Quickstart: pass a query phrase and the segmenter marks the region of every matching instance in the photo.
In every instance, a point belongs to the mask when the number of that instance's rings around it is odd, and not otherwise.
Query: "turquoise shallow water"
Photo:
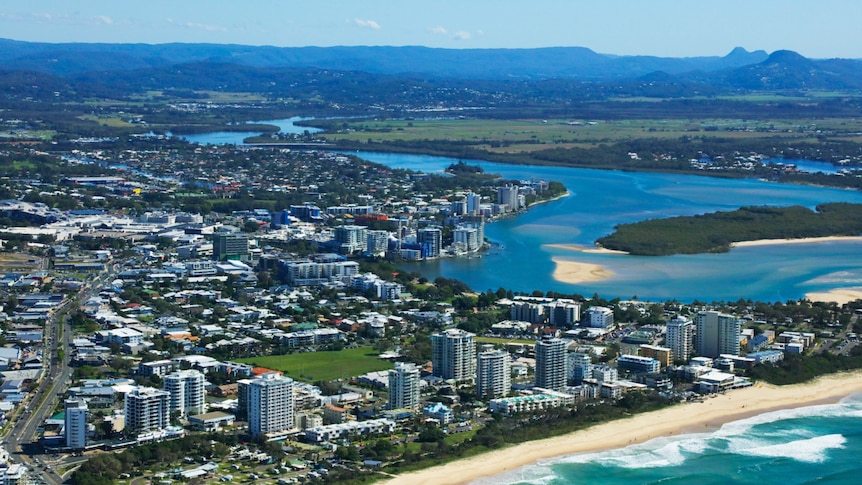
[[[638,484],[755,484],[759,485],[830,484],[862,484],[862,404],[857,397],[845,399],[841,404],[810,407],[773,412],[726,424],[714,433],[693,434],[653,440],[643,444],[604,452],[559,457],[501,475],[479,479],[474,485],[507,484],[533,484],[552,485],[575,484],[629,485]]]
[[[836,242],[738,248],[724,254],[683,255],[666,257],[646,257],[583,253],[549,246],[556,244],[570,244],[591,247],[596,239],[613,231],[614,225],[647,219],[730,210],[746,205],[801,205],[812,208],[821,203],[840,201],[862,203],[862,192],[838,189],[780,184],[757,180],[742,180],[683,175],[623,172],[536,166],[516,166],[477,161],[468,161],[481,165],[487,172],[500,174],[507,178],[556,180],[564,183],[571,193],[568,197],[534,207],[524,214],[486,225],[486,237],[502,246],[479,258],[454,258],[419,263],[409,267],[430,277],[443,276],[462,280],[478,291],[502,287],[519,291],[549,290],[586,295],[597,293],[604,297],[691,301],[695,299],[705,301],[746,299],[777,301],[802,298],[808,292],[862,286],[862,242]],[[551,276],[555,268],[554,257],[603,265],[615,273],[612,278],[597,283],[569,284],[556,281]],[[393,167],[438,173],[457,159],[431,156],[358,152],[358,156]]]

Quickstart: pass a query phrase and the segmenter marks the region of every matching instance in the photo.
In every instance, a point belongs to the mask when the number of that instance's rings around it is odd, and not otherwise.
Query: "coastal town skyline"
[[[70,3],[57,1],[28,2],[11,0],[0,6],[0,27],[5,38],[32,42],[161,43],[205,43],[286,46],[400,46],[417,45],[455,49],[472,48],[521,48],[581,46],[606,54],[680,57],[724,55],[736,47],[770,52],[787,48],[811,58],[862,58],[862,38],[854,21],[862,16],[862,4],[825,0],[812,9],[802,1],[724,2],[710,5],[680,1],[647,3],[624,0],[597,3],[544,0],[524,9],[521,2],[454,1],[416,2],[407,7],[393,8],[390,2],[375,0],[360,3],[340,1],[323,4],[268,1],[255,2],[251,5],[225,1],[176,3],[157,0],[140,5],[97,0]]]

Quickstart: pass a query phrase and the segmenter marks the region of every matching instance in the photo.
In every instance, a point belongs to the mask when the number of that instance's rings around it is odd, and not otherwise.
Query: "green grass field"
[[[779,120],[765,121],[730,119],[583,120],[539,119],[504,120],[442,119],[438,120],[365,120],[342,123],[337,132],[327,132],[321,136],[331,141],[341,140],[363,142],[369,139],[376,142],[435,140],[465,141],[472,144],[474,148],[496,152],[521,153],[547,149],[551,147],[563,148],[576,146],[590,148],[606,143],[645,138],[664,138],[677,139],[684,136],[702,136],[746,139],[800,137],[809,137],[815,141],[820,131],[831,130],[852,137],[862,131],[862,119],[818,119],[815,124],[808,120]]]
[[[377,357],[378,353],[370,347],[361,347],[335,351],[326,351],[299,353],[279,356],[267,356],[244,358],[237,361],[284,372],[286,376],[306,382],[325,381],[349,378],[370,372],[391,369],[392,364]]]

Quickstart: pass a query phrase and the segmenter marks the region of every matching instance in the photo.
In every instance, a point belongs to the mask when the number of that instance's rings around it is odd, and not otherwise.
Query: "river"
[[[804,297],[807,293],[862,286],[862,243],[843,241],[733,248],[729,253],[653,257],[575,252],[556,245],[593,246],[596,239],[613,231],[614,225],[648,219],[730,210],[747,205],[801,205],[812,208],[821,203],[842,201],[862,203],[862,191],[785,184],[756,180],[729,179],[686,175],[645,173],[535,166],[518,166],[470,160],[490,173],[498,173],[507,178],[528,179],[532,177],[562,182],[570,191],[570,196],[534,207],[522,215],[503,219],[486,225],[486,237],[502,246],[478,258],[451,258],[407,265],[432,279],[437,276],[461,279],[477,291],[502,287],[519,291],[548,290],[586,295],[659,300],[702,301],[747,299],[779,301]],[[552,258],[602,265],[614,273],[608,280],[583,284],[566,284],[551,278],[556,265]],[[365,152],[357,152],[360,157],[396,168],[438,172],[458,160],[444,157]]]
[[[568,197],[532,207],[528,212],[486,225],[486,237],[499,246],[479,257],[442,259],[406,265],[432,279],[438,276],[460,279],[478,291],[503,287],[518,291],[548,290],[589,295],[657,300],[702,301],[749,299],[768,301],[796,300],[809,293],[848,288],[862,289],[862,242],[840,241],[733,248],[729,253],[652,257],[578,252],[559,247],[564,244],[592,247],[596,239],[613,231],[616,224],[652,219],[738,209],[746,205],[801,205],[812,208],[826,202],[862,203],[862,191],[784,184],[757,180],[716,178],[690,175],[643,173],[554,167],[510,165],[471,160],[486,171],[514,179],[538,178],[562,182],[571,191]],[[366,152],[351,152],[360,157],[395,168],[437,173],[458,160],[444,157]],[[556,264],[552,258],[601,265],[614,274],[606,280],[582,284],[563,283],[552,278]],[[198,143],[238,143],[224,140],[223,133],[184,137]],[[286,132],[306,129],[292,125],[298,118],[260,122],[279,125]],[[230,134],[241,141],[248,134]]]

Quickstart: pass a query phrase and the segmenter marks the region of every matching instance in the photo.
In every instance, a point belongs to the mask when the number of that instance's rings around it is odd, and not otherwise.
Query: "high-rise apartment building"
[[[535,373],[535,386],[542,388],[554,390],[561,390],[567,385],[567,366],[566,355],[567,341],[557,338],[538,340],[535,345],[536,366]]]
[[[149,387],[138,387],[126,393],[125,402],[125,429],[133,433],[139,433],[160,430],[169,425],[170,416],[168,409],[170,394],[165,391]]]
[[[251,380],[247,385],[247,411],[250,435],[255,438],[268,434],[288,431],[294,427],[294,411],[293,380],[276,373],[267,373],[259,378]]]
[[[580,385],[584,379],[592,378],[592,369],[591,355],[584,353],[569,353],[567,357],[569,369],[569,380],[575,385]]]
[[[519,210],[521,206],[520,204],[519,187],[512,185],[507,185],[505,186],[497,187],[497,204],[506,205],[509,211],[515,211]]]
[[[398,362],[393,370],[389,371],[388,379],[389,385],[389,396],[388,409],[417,409],[419,405],[420,391],[420,371],[415,364]]]
[[[702,311],[697,314],[696,320],[695,343],[695,350],[698,355],[704,357],[717,357],[723,354],[739,355],[741,339],[740,335],[741,323],[738,317],[713,311]]]
[[[343,225],[334,228],[334,239],[338,246],[340,252],[346,254],[350,254],[358,252],[366,252],[368,245],[367,227],[356,225]]]
[[[65,401],[64,408],[65,412],[64,425],[66,447],[72,449],[81,449],[86,447],[87,433],[87,419],[88,409],[87,402],[83,399],[70,399]]]
[[[422,256],[425,258],[435,258],[440,256],[442,248],[442,230],[435,227],[427,227],[418,230],[416,235],[417,243],[421,245]]]
[[[499,398],[504,397],[509,394],[511,387],[511,375],[510,358],[509,353],[504,350],[487,350],[477,354],[476,389],[476,394],[481,398]]]
[[[476,374],[475,367],[476,363],[475,352],[474,334],[457,329],[449,329],[438,333],[431,335],[432,353],[433,375],[447,380],[466,381],[472,381]]]
[[[206,405],[205,400],[205,379],[203,374],[199,370],[178,370],[164,377],[163,390],[170,393],[169,410],[171,417],[177,412],[183,416],[189,416],[204,413]]]
[[[668,321],[667,325],[665,346],[671,349],[671,357],[672,361],[682,361],[687,362],[691,356],[693,351],[693,341],[695,330],[694,322],[683,316],[677,316]]]

